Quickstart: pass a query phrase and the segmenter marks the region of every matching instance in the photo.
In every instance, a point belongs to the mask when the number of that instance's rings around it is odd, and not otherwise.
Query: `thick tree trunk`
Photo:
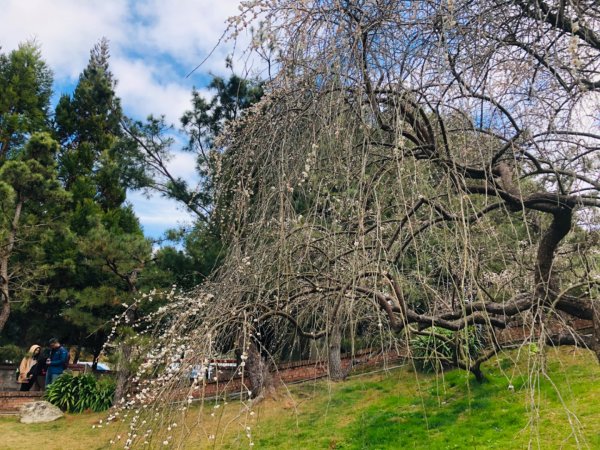
[[[245,372],[251,385],[252,398],[256,401],[259,401],[268,396],[273,396],[275,393],[275,381],[269,369],[269,364],[262,356],[255,342],[252,341],[248,347],[247,356],[245,363]]]
[[[10,305],[9,277],[8,272],[9,259],[14,248],[22,210],[24,202],[23,198],[21,198],[16,205],[10,231],[6,245],[3,250],[0,261],[0,299],[1,303],[0,316],[0,333],[4,328],[10,315],[11,310]]]
[[[71,361],[72,364],[77,364],[79,360],[81,353],[81,346],[77,345],[73,347],[71,347],[74,351],[72,360]]]
[[[99,361],[99,359],[102,349],[102,347],[99,347],[94,351],[93,356],[92,369],[93,371],[97,370],[97,366]]]
[[[600,300],[592,300],[593,320],[593,332],[591,350],[594,352],[600,364]]]
[[[115,393],[115,404],[123,398],[124,398],[129,388],[129,383],[131,375],[131,363],[133,352],[133,344],[130,338],[129,339],[126,335],[120,349],[120,355],[117,370],[117,375]],[[129,324],[133,323],[137,317],[137,307],[134,305],[127,310],[126,315]],[[134,295],[137,291],[134,284],[133,286],[133,293]]]
[[[341,328],[339,323],[336,319],[332,324],[328,338],[328,363],[329,379],[336,381],[343,380],[346,375],[343,370],[341,358],[341,343],[342,337]]]
[[[10,304],[6,298],[2,294],[2,306],[0,312],[0,330],[1,332],[4,328],[7,322],[10,315]]]
[[[559,291],[558,281],[552,272],[556,250],[562,240],[570,231],[572,224],[572,210],[567,208],[561,208],[553,214],[553,220],[541,239],[538,247],[535,276],[537,294],[544,302],[548,302],[554,299]]]
[[[120,346],[120,350],[119,361],[117,369],[117,375],[115,392],[114,396],[116,405],[122,398],[124,398],[127,392],[129,384],[130,372],[130,362],[132,354],[132,345],[126,342]]]
[[[10,314],[10,310],[8,276],[8,256],[3,256],[0,262],[0,299],[1,303],[0,316],[0,331],[2,331],[5,326]]]
[[[538,249],[535,278],[536,276],[537,293],[544,303],[554,302],[557,308],[577,317],[591,319],[593,323],[593,334],[590,347],[600,363],[600,306],[597,300],[589,298],[584,300],[566,297],[558,299],[560,289],[559,282],[552,272],[556,250],[562,241],[571,230],[573,213],[571,208],[561,208],[553,214],[553,221],[542,237]]]
[[[485,375],[484,377],[482,370],[481,372],[480,364],[478,363],[473,366],[469,369],[471,373],[475,376],[476,380],[479,383],[483,383],[481,382],[485,381]]]

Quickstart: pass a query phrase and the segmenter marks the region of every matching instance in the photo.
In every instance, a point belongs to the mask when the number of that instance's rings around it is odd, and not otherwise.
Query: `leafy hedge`
[[[12,344],[7,344],[9,345],[0,346],[0,364],[8,363],[17,364],[19,363],[25,354],[25,353],[21,348],[17,346]]]
[[[473,326],[459,332],[454,332],[444,329],[436,327],[432,327],[427,334],[418,335],[413,338],[410,343],[413,357],[417,368],[425,373],[440,372],[445,368],[453,366],[453,361],[460,358],[460,352],[463,356],[467,355],[471,358],[476,358],[481,352],[485,346],[485,340],[479,331]]]
[[[68,412],[82,412],[88,409],[97,412],[106,410],[112,406],[115,389],[115,382],[110,378],[104,377],[99,380],[94,376],[90,374],[86,374],[75,376],[68,373],[64,373],[53,382],[47,389],[45,393],[45,398],[51,403]]]

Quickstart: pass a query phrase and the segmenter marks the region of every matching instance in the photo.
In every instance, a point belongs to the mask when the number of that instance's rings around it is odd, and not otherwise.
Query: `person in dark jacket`
[[[40,353],[37,357],[37,362],[30,371],[30,375],[34,381],[34,390],[44,390],[45,383],[46,367],[46,362],[48,354],[47,352],[40,349]]]
[[[50,347],[50,353],[48,358],[46,361],[47,366],[46,379],[46,388],[59,376],[63,373],[68,363],[69,353],[64,347],[62,347],[58,339],[54,338],[49,341]]]

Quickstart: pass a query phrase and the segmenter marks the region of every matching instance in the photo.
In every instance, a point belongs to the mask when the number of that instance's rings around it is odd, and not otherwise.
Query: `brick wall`
[[[501,330],[496,330],[496,337],[499,343],[505,345],[522,343],[527,339],[537,339],[540,334],[540,329],[532,329],[531,325],[515,322],[505,329]],[[593,324],[591,321],[580,319],[565,320],[565,323],[557,321],[551,321],[546,324],[547,328],[547,333],[556,334],[568,332],[568,330],[574,330],[583,333],[593,330]]]
[[[189,389],[179,389],[171,393],[169,398],[164,401],[183,401],[191,395],[194,399],[204,398],[209,399],[226,394],[246,393],[251,387],[248,378],[243,379],[238,375],[228,380],[224,379],[223,374],[219,374],[219,381],[205,381],[204,385],[195,390]],[[283,363],[273,371],[274,377],[279,381],[285,383],[292,383],[312,380],[327,376],[328,372],[326,363],[321,361],[305,360]],[[376,353],[372,350],[368,349],[355,354],[353,359],[348,354],[342,358],[342,367],[348,369],[352,362],[354,369],[361,370],[396,363],[405,358],[406,352],[402,351],[398,352]]]
[[[41,400],[43,393],[38,391],[36,392],[27,392],[9,391],[0,392],[0,413],[16,413],[22,405],[31,402]]]

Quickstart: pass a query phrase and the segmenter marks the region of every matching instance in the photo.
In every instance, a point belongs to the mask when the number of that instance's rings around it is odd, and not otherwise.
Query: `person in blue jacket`
[[[54,338],[49,341],[50,349],[50,353],[46,362],[47,366],[46,381],[46,387],[50,385],[55,379],[63,373],[68,364],[69,355],[68,350],[62,347],[58,339]]]

